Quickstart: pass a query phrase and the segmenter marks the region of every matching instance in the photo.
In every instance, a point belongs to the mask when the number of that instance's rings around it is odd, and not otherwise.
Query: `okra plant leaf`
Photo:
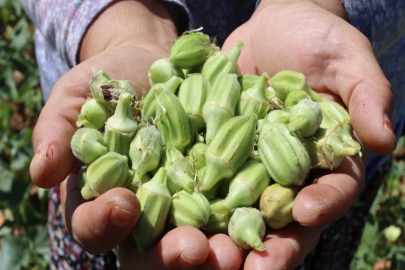
[[[30,255],[29,255],[27,239],[25,238],[16,238],[11,235],[6,235],[2,240],[0,252],[0,270],[11,270],[9,269],[18,270],[24,267],[28,267],[30,259]]]

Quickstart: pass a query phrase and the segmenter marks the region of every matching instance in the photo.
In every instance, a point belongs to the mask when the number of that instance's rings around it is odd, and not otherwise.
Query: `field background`
[[[35,187],[30,182],[28,170],[33,153],[32,140],[32,131],[43,105],[42,96],[39,81],[39,74],[36,64],[34,51],[33,26],[22,9],[18,0],[0,0],[0,263],[0,270],[32,269],[37,270],[49,268],[49,244],[47,228],[47,208],[48,194],[46,190]],[[402,137],[392,159],[392,167],[384,182],[372,207],[359,249],[351,265],[351,269],[405,269],[405,138]]]

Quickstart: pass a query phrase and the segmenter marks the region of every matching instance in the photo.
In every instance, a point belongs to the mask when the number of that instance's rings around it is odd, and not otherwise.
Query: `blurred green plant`
[[[381,187],[373,204],[362,236],[361,243],[353,260],[351,265],[351,269],[373,269],[377,270],[388,269],[405,269],[405,235],[404,231],[405,227],[405,136],[399,140],[393,159],[392,166]]]
[[[49,244],[47,228],[47,191],[33,186],[31,183],[28,170],[33,154],[32,137],[33,127],[43,106],[42,96],[39,84],[39,72],[36,64],[34,50],[34,28],[23,10],[19,1],[11,0],[0,0],[0,154],[0,270],[7,269],[47,269],[49,262]]]

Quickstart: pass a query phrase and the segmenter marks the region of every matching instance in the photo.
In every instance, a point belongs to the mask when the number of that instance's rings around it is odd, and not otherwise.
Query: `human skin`
[[[361,190],[364,179],[364,163],[358,156],[345,159],[341,167],[333,172],[322,175],[311,185],[304,188],[297,196],[293,214],[298,223],[292,224],[283,229],[271,232],[264,240],[267,250],[262,253],[254,251],[244,255],[228,236],[221,234],[208,238],[197,229],[189,227],[179,227],[166,234],[159,243],[141,254],[137,252],[130,233],[140,214],[139,202],[132,192],[123,188],[112,189],[93,201],[86,202],[81,197],[74,157],[70,149],[70,141],[76,129],[75,123],[81,107],[91,94],[88,85],[89,78],[100,69],[107,70],[112,77],[119,79],[128,79],[148,88],[147,70],[154,61],[169,55],[171,46],[177,37],[177,32],[164,7],[159,1],[140,0],[136,1],[119,1],[107,8],[90,27],[83,40],[80,53],[80,63],[73,68],[56,83],[35,127],[34,136],[35,155],[30,167],[30,171],[33,182],[40,187],[49,188],[61,183],[61,199],[66,227],[75,240],[87,251],[93,254],[103,253],[119,245],[118,257],[125,270],[135,266],[139,269],[175,268],[197,266],[209,269],[237,269],[243,262],[245,269],[274,269],[294,268],[315,247],[323,226],[339,219],[350,207]],[[365,37],[342,18],[345,14],[337,0],[321,1],[284,1],[268,0],[262,2],[250,20],[232,33],[224,44],[225,51],[242,39],[246,44],[238,62],[243,73],[256,74],[267,72],[271,75],[283,69],[290,69],[302,72],[307,76],[309,85],[316,91],[330,94],[348,107],[354,129],[365,147],[378,154],[387,154],[395,148],[395,138],[387,120],[392,112],[392,96],[389,85],[376,61],[369,43]]]

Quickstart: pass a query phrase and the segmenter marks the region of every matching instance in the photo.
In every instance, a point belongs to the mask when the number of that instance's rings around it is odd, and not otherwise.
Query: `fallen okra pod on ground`
[[[266,73],[255,75],[241,75],[237,62],[244,45],[241,41],[228,52],[221,52],[208,36],[200,32],[192,31],[183,34],[174,44],[169,58],[157,60],[149,69],[150,90],[141,100],[137,100],[135,92],[127,80],[114,80],[102,69],[90,79],[90,87],[93,98],[88,99],[83,106],[77,122],[78,129],[71,141],[72,152],[83,164],[80,178],[83,199],[90,200],[115,187],[127,187],[140,199],[142,214],[132,233],[140,252],[160,239],[168,221],[174,226],[192,226],[200,229],[208,235],[220,232],[228,233],[238,246],[245,249],[255,248],[260,251],[265,249],[262,241],[266,230],[281,228],[294,221],[292,211],[295,197],[304,184],[311,169],[321,168],[332,170],[340,165],[344,157],[360,154],[360,145],[353,138],[349,115],[339,104],[326,100],[310,88],[304,75],[298,72],[283,70],[271,77]]]

